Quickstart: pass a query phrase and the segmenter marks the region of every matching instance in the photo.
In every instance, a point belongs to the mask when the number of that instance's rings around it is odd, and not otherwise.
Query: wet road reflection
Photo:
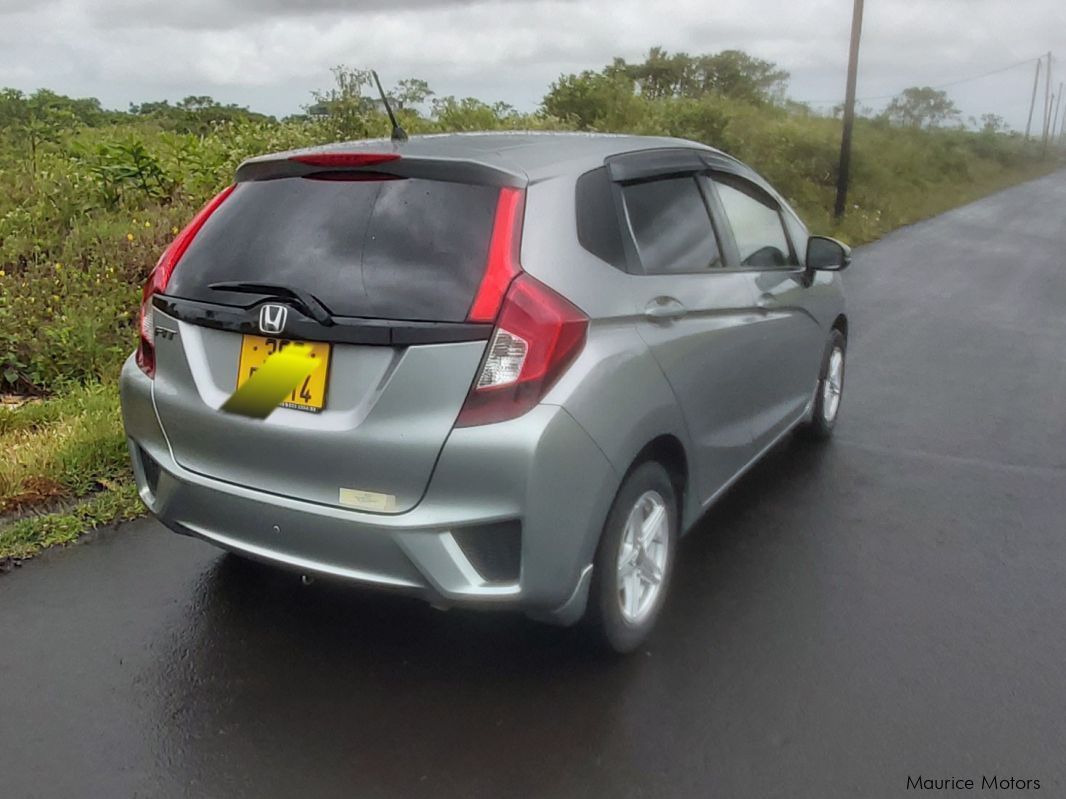
[[[296,576],[239,560],[143,520],[42,558],[0,579],[0,797],[536,797],[897,796],[910,773],[1037,778],[1049,797],[1066,794],[1061,745],[1066,733],[1062,608],[1066,605],[1066,395],[1064,350],[1066,173],[1061,172],[905,230],[858,251],[848,275],[852,336],[839,436],[822,449],[789,438],[735,487],[682,543],[672,595],[648,648],[621,660],[588,649],[579,632],[542,626],[517,616],[435,611],[419,602],[321,582],[304,589]]]
[[[360,795],[408,795],[421,788],[430,793],[446,784],[471,795],[504,795],[533,785],[546,796],[573,790],[575,775],[587,775],[590,784],[654,790],[654,762],[667,756],[680,731],[661,710],[691,690],[690,711],[701,703],[699,680],[707,678],[706,662],[670,662],[671,654],[654,647],[630,659],[611,658],[588,646],[579,629],[558,629],[526,621],[522,616],[434,610],[414,599],[372,593],[321,580],[306,588],[292,575],[231,556],[222,556],[204,570],[179,615],[183,621],[164,636],[160,655],[140,677],[157,688],[156,726],[166,767],[231,793],[267,784],[280,796],[308,785],[308,775],[328,764],[331,782],[359,788]],[[721,562],[740,541],[728,531],[768,495],[742,489],[703,522],[723,534],[687,538],[680,565],[678,598],[670,627],[729,620],[729,603],[722,604]],[[799,445],[786,448],[752,476],[751,483],[769,480],[784,488],[821,457]],[[727,581],[743,586],[741,574]]]

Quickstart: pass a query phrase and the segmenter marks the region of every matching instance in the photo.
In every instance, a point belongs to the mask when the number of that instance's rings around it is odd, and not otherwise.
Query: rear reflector
[[[160,473],[160,464],[153,458],[141,447],[137,444],[136,449],[137,459],[141,467],[148,490],[154,495],[157,491],[158,484]]]
[[[356,168],[376,165],[399,160],[401,155],[393,153],[316,153],[291,156],[288,160],[312,166],[332,168]]]
[[[521,271],[519,257],[524,206],[524,191],[506,186],[500,190],[490,242],[486,269],[467,318],[471,322],[494,322],[499,312],[501,302],[511,282]]]
[[[136,354],[136,362],[149,377],[155,377],[154,324],[152,306],[152,298],[154,294],[165,291],[175,267],[197,234],[212,214],[236,188],[235,184],[226,188],[207,203],[193,218],[164,251],[150,274],[142,290],[142,301],[139,318],[139,344]]]
[[[521,569],[521,524],[517,519],[483,525],[454,528],[450,533],[471,565],[486,582],[499,584],[514,583],[519,580]]]
[[[504,299],[496,328],[477,377],[456,422],[458,428],[499,422],[520,416],[536,405],[583,350],[589,321],[583,312],[564,298],[527,274],[522,274],[514,279]]]

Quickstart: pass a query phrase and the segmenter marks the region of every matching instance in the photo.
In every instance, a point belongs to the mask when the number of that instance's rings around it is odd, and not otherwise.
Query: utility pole
[[[1047,68],[1045,78],[1045,99],[1044,116],[1043,139],[1043,151],[1046,155],[1048,140],[1048,130],[1050,118],[1050,92],[1052,64],[1052,53],[1049,51],[1047,55]]]
[[[1031,101],[1025,136],[1026,141],[1030,140],[1031,126],[1033,115],[1035,108],[1035,104],[1039,80],[1043,59],[1039,58],[1036,62],[1036,67],[1032,92]]]
[[[843,127],[835,209],[836,218],[841,218],[845,212],[850,170],[851,143],[854,119],[858,56],[863,14],[864,0],[854,0],[845,101],[843,113]]]
[[[1064,82],[1060,81],[1057,94],[1055,96],[1055,101],[1053,107],[1052,119],[1049,137],[1049,142],[1054,143],[1056,135],[1056,130],[1058,125],[1059,113],[1061,107]]]

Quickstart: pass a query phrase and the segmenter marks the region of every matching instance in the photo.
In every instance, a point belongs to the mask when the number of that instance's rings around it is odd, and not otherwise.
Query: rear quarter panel
[[[590,317],[588,340],[580,356],[545,397],[544,403],[563,406],[605,454],[621,481],[642,449],[661,434],[677,437],[687,453],[691,451],[688,432],[670,386],[636,329],[637,314],[629,282],[634,278],[586,251],[578,242],[575,211],[575,175],[537,182],[528,186],[521,255],[523,269],[574,303]],[[683,530],[698,517],[698,502],[691,502],[695,492],[687,492],[682,517]]]

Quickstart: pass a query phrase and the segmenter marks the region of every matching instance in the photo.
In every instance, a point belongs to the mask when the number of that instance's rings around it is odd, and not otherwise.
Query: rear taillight
[[[503,298],[511,282],[521,271],[519,256],[524,208],[524,191],[515,188],[505,187],[500,190],[489,247],[488,259],[484,275],[467,317],[468,322],[495,322]]]
[[[143,288],[139,319],[139,344],[136,354],[136,363],[150,377],[154,377],[155,371],[154,328],[152,305],[152,295],[165,291],[176,265],[206,221],[217,208],[234,190],[237,186],[231,185],[218,194],[203,207],[177,236],[166,249],[151,272]]]
[[[526,193],[518,188],[503,187],[499,194],[485,272],[467,318],[471,322],[496,322],[478,374],[457,419],[456,426],[465,427],[492,423],[518,417],[536,405],[581,351],[587,334],[588,319],[580,310],[554,291],[522,271],[519,258]]]
[[[456,426],[463,427],[493,423],[518,417],[536,405],[581,352],[586,339],[589,320],[583,312],[551,289],[526,274],[520,274],[511,284],[504,298],[498,320],[480,370],[456,422]]]

